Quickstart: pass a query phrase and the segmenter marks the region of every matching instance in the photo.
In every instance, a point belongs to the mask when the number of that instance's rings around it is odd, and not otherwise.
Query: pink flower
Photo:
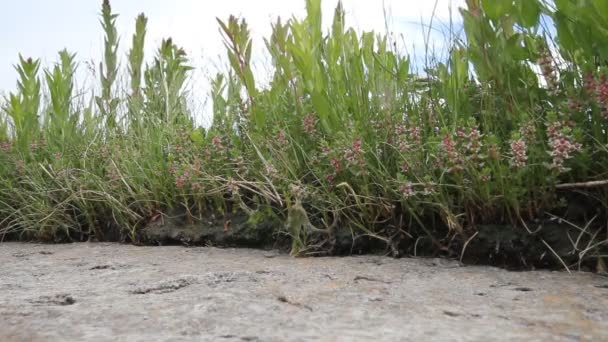
[[[511,166],[515,168],[521,168],[525,166],[528,158],[527,155],[527,146],[525,140],[520,138],[516,140],[511,141],[511,154],[512,152]]]
[[[603,117],[608,120],[608,78],[604,74],[596,84],[596,99],[597,103],[601,108]]]
[[[316,133],[316,129],[315,127],[317,122],[317,118],[316,115],[311,113],[312,114],[307,114],[303,119],[303,123],[302,121],[304,131],[307,133],[312,135]]]
[[[541,72],[547,84],[549,91],[552,95],[556,95],[558,91],[558,83],[555,68],[553,64],[553,59],[550,53],[546,47],[542,47],[540,51],[540,55],[538,63],[541,69]]]
[[[585,90],[589,96],[593,96],[595,95],[596,85],[596,81],[593,72],[586,72],[584,76],[583,81],[583,85]]]
[[[467,136],[463,128],[459,128],[458,130],[457,128],[456,136],[461,139],[463,139]]]
[[[9,152],[12,150],[12,146],[11,142],[2,142],[4,143],[0,144],[0,149],[4,152],[8,153]]]
[[[582,107],[582,103],[578,100],[574,99],[569,99],[568,102],[568,106],[569,110],[577,112],[577,111],[581,111],[583,106]]]
[[[342,168],[341,164],[339,160],[335,158],[332,158],[330,162],[330,163],[333,167],[334,168],[334,172],[337,173],[341,172]]]
[[[214,147],[219,151],[223,151],[224,148],[222,142],[221,138],[217,136],[213,136],[211,141]]]
[[[483,145],[481,141],[482,135],[479,130],[480,129],[475,128],[471,128],[466,136],[467,141],[466,148],[468,152],[471,157],[471,159],[476,160],[481,159],[480,153]]]
[[[551,149],[551,150],[547,152],[552,158],[552,162],[549,166],[550,169],[555,170],[560,173],[570,170],[564,166],[565,161],[571,158],[573,153],[578,152],[582,149],[582,145],[574,140],[571,134],[574,123],[559,121],[548,124],[547,132],[549,139],[548,143]]]
[[[358,138],[354,140],[352,145],[352,149],[354,153],[361,153],[363,152],[361,148],[362,144],[362,142],[360,138]]]
[[[183,188],[185,183],[185,178],[183,176],[180,176],[176,177],[176,186],[179,188]]]
[[[412,127],[411,127],[409,131],[410,139],[413,143],[418,144],[421,142],[421,135],[420,128],[416,126]]]
[[[520,127],[520,134],[524,137],[526,141],[531,142],[533,142],[536,134],[536,127],[535,127],[533,122],[528,122]]]
[[[400,191],[404,198],[409,198],[415,195],[415,192],[413,188],[413,184],[411,182],[407,182],[400,187]]]
[[[265,167],[266,174],[272,178],[276,178],[278,174],[278,172],[274,166],[270,164],[266,164]]]
[[[446,135],[443,139],[441,146],[443,150],[447,156],[447,160],[449,164],[448,172],[450,173],[464,169],[463,161],[461,156],[456,147],[456,144],[450,135]]]
[[[277,141],[280,146],[285,146],[288,144],[285,131],[281,129],[277,135]]]
[[[363,158],[364,152],[361,147],[362,146],[362,142],[360,138],[358,138],[353,141],[351,148],[344,151],[344,158],[347,162],[347,164],[357,166],[364,166],[364,160]]]
[[[433,184],[431,183],[425,183],[424,186],[423,194],[426,195],[430,195],[435,193],[435,188]]]
[[[395,135],[399,136],[404,135],[405,135],[406,131],[406,126],[402,124],[398,124],[395,128]]]

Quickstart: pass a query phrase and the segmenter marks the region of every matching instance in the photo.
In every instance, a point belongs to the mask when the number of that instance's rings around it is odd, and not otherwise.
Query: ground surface
[[[312,341],[505,340],[608,340],[608,278],[590,274],[569,274],[556,272],[535,272],[515,273],[488,267],[459,267],[458,263],[436,259],[393,259],[374,256],[296,259],[273,252],[241,249],[166,247],[141,247],[113,244],[46,245],[7,243],[0,245],[0,341]]]

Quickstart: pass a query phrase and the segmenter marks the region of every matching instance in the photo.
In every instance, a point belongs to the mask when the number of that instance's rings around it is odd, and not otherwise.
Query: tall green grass
[[[601,2],[520,0],[498,1],[469,0],[461,11],[466,39],[452,41],[447,60],[428,65],[422,78],[408,56],[398,53],[387,35],[346,28],[342,5],[337,6],[329,32],[322,28],[321,0],[306,0],[307,17],[275,22],[264,43],[273,65],[270,84],[260,85],[251,66],[253,43],[245,18],[218,19],[231,69],[211,79],[212,125],[205,129],[194,126],[185,85],[192,68],[185,52],[170,39],[164,40],[149,63],[143,64],[147,17],[139,15],[128,58],[129,89],[120,90],[116,83],[118,69],[116,19],[108,1],[103,2],[101,14],[106,43],[100,73],[101,93],[91,101],[75,101],[74,83],[74,55],[62,50],[57,64],[40,76],[40,61],[23,58],[17,68],[19,78],[18,89],[5,99],[0,122],[2,145],[0,176],[0,234],[49,240],[115,239],[137,241],[137,232],[158,215],[180,212],[192,223],[209,215],[272,213],[286,223],[275,230],[291,236],[293,255],[331,251],[339,230],[385,242],[388,251],[416,253],[423,244],[433,250],[461,253],[485,226],[496,225],[532,230],[558,217],[580,227],[569,254],[600,261],[606,251],[608,153],[608,88],[607,65],[608,19],[603,14]]]

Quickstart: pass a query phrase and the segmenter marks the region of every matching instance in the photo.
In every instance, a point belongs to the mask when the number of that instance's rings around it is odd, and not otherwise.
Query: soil
[[[314,341],[374,340],[378,341],[417,340],[608,340],[608,278],[595,274],[540,271],[528,272],[511,272],[493,267],[461,266],[458,262],[442,259],[390,258],[375,256],[296,258],[271,250],[231,249],[174,246],[158,247],[141,247],[108,243],[85,243],[57,245],[1,243],[0,251],[0,341],[7,341]]]

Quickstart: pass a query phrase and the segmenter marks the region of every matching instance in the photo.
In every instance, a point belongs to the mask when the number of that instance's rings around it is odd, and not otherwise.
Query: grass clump
[[[551,3],[539,0],[495,1],[469,0],[461,12],[466,38],[452,41],[447,59],[426,67],[424,76],[414,73],[410,57],[395,50],[389,36],[370,32],[358,32],[345,26],[343,6],[336,7],[330,31],[323,31],[320,0],[306,0],[307,17],[274,22],[272,35],[264,41],[273,66],[269,85],[257,83],[251,64],[253,43],[245,20],[234,17],[219,21],[231,69],[211,79],[213,123],[208,129],[194,126],[184,82],[192,69],[185,52],[170,39],[164,40],[150,63],[143,65],[147,18],[139,15],[128,58],[129,90],[118,91],[115,83],[118,72],[116,18],[107,0],[101,9],[106,48],[101,69],[101,93],[87,107],[74,99],[74,55],[62,50],[58,65],[44,72],[46,91],[42,96],[39,61],[22,59],[17,69],[20,78],[18,90],[5,99],[0,123],[2,143],[0,174],[0,231],[3,235],[50,240],[118,239],[138,242],[138,232],[160,215],[180,214],[190,223],[237,212],[256,217],[266,212],[286,223],[273,231],[289,235],[293,255],[332,253],[340,236],[379,241],[393,254],[445,253],[455,256],[510,253],[518,263],[538,265],[537,255],[568,267],[590,261],[601,265],[606,252],[608,153],[608,51],[604,51],[608,21],[601,10],[581,0]],[[541,29],[550,21],[557,34],[552,38]]]

